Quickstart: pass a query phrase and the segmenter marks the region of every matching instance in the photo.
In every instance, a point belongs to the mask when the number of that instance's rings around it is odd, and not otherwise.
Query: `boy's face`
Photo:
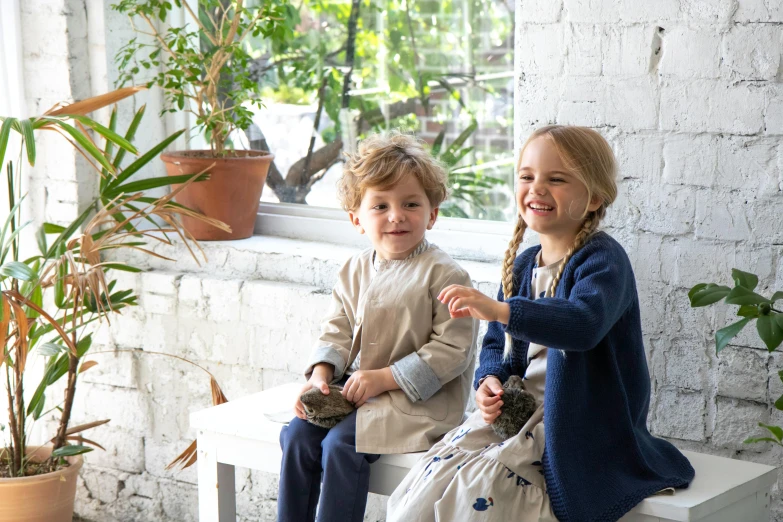
[[[426,230],[432,229],[438,214],[438,207],[432,208],[421,184],[414,175],[406,175],[399,183],[386,190],[367,189],[363,197],[359,208],[349,214],[352,223],[359,232],[368,235],[377,254],[383,259],[405,259],[419,244],[423,238]]]

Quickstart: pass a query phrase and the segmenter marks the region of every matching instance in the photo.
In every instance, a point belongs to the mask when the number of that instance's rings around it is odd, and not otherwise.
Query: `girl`
[[[595,131],[578,127],[548,126],[535,131],[521,150],[516,191],[519,218],[502,267],[502,285],[496,302],[474,289],[458,285],[447,286],[439,295],[454,317],[472,317],[490,321],[474,382],[478,409],[463,425],[445,435],[411,471],[389,499],[388,521],[423,521],[502,520],[579,522],[618,520],[644,498],[667,488],[686,488],[695,474],[689,462],[672,444],[649,435],[646,425],[650,394],[650,381],[642,338],[639,307],[633,272],[624,249],[612,238],[596,229],[616,195],[614,155],[606,141]],[[523,376],[527,390],[535,395],[539,408],[517,435],[503,442],[490,427],[503,409],[502,383],[511,375]],[[540,244],[515,256],[527,227],[539,233]]]

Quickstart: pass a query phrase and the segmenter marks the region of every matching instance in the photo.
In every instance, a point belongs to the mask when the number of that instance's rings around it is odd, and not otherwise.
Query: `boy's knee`
[[[346,456],[356,455],[355,440],[351,433],[341,433],[336,430],[332,430],[324,439],[321,445],[322,451],[323,459],[338,458],[342,458]]]
[[[283,427],[280,433],[279,441],[282,449],[304,445],[309,445],[314,435],[313,428],[318,428],[309,424],[308,422],[298,418],[294,418],[288,425]]]

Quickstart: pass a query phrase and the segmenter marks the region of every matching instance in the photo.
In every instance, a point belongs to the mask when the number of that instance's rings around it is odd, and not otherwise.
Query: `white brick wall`
[[[782,465],[781,453],[763,445],[740,445],[760,420],[783,424],[783,414],[769,405],[783,392],[776,370],[783,368],[783,355],[768,354],[753,332],[743,332],[719,358],[714,355],[713,332],[733,319],[726,307],[692,310],[688,305],[687,288],[701,281],[728,282],[730,267],[758,272],[763,293],[783,288],[783,92],[780,57],[783,10],[780,0],[555,0],[548,2],[520,0],[517,7],[515,127],[518,144],[536,127],[549,123],[589,125],[601,130],[613,146],[621,166],[620,195],[605,224],[628,251],[636,273],[654,394],[649,418],[652,431],[688,449]],[[97,331],[94,350],[141,349],[187,357],[213,372],[230,399],[297,379],[340,264],[352,251],[348,248],[265,238],[253,242],[204,244],[210,262],[197,266],[181,245],[163,249],[177,264],[131,258],[153,271],[138,275],[122,273],[120,285],[137,289],[142,305]],[[207,376],[189,365],[157,355],[94,354],[99,363],[79,382],[75,422],[111,417],[113,421],[90,434],[108,450],[87,455],[76,509],[81,516],[96,521],[196,520],[195,471],[176,473],[163,470],[194,434],[188,427],[188,413],[211,404]],[[24,2],[25,70],[32,112],[41,112],[56,102],[82,96],[92,81],[86,64],[85,4],[76,0],[35,0]],[[34,204],[52,221],[69,220],[92,189],[72,152],[47,142],[32,175]],[[239,521],[274,520],[277,485],[275,475],[237,470]],[[121,17],[107,9],[103,15],[110,25],[105,50],[109,58],[130,35]],[[155,119],[160,97],[151,93],[142,149],[160,140],[167,132]],[[483,292],[495,296],[497,267],[465,262]],[[384,497],[371,496],[366,520],[384,519]],[[774,519],[783,520],[783,504],[776,488],[773,507]],[[133,112],[124,107],[120,120],[127,122]],[[108,82],[117,75],[110,64]]]
[[[522,0],[516,16],[519,35],[535,35],[535,42],[552,42],[549,48],[534,45],[535,56],[545,57],[565,46],[565,66],[540,66],[518,42],[516,109],[517,141],[519,145],[535,127],[549,123],[588,125],[599,129],[614,147],[620,164],[621,194],[605,223],[629,251],[637,276],[654,393],[649,422],[655,435],[668,437],[683,448],[781,465],[781,452],[764,445],[745,446],[740,442],[757,431],[758,421],[781,423],[783,416],[771,405],[783,392],[777,373],[783,366],[779,353],[769,355],[753,329],[742,332],[718,358],[714,352],[714,332],[732,321],[733,306],[691,310],[686,291],[697,282],[730,283],[730,269],[734,267],[759,273],[761,291],[768,295],[783,283],[783,149],[779,143],[783,127],[783,69],[781,65],[783,5],[779,0],[671,0],[664,2],[584,0],[544,3]],[[783,521],[783,504],[778,486],[774,492],[773,519]]]

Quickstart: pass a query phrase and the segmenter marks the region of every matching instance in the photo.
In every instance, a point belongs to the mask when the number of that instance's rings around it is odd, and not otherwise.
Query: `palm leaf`
[[[118,89],[108,93],[72,103],[53,110],[47,111],[46,116],[55,116],[67,114],[85,115],[102,108],[111,105],[140,91],[146,89],[146,86],[135,86]]]
[[[136,172],[160,154],[167,146],[178,138],[184,131],[184,129],[173,134],[154,147],[149,151],[137,159],[127,167],[123,169],[116,179],[109,184],[105,190],[112,191]]]

